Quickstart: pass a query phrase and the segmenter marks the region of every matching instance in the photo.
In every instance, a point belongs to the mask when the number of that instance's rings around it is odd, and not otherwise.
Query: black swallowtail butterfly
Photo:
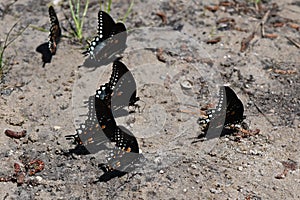
[[[87,118],[84,123],[80,125],[80,127],[76,130],[76,134],[74,135],[67,135],[66,138],[69,139],[75,138],[75,142],[76,144],[84,146],[88,153],[96,153],[101,150],[106,149],[107,149],[105,143],[110,141],[107,134],[108,134],[108,127],[114,127],[117,125],[116,124],[113,118],[113,116],[108,114],[111,113],[110,109],[104,110],[106,107],[101,108],[103,115],[100,122],[96,117],[95,104],[95,96],[90,96],[88,101],[85,103],[88,103],[88,111]]]
[[[82,53],[85,55],[89,55],[91,59],[95,59],[96,61],[100,61],[104,59],[109,59],[122,52],[126,47],[126,43],[127,35],[126,28],[124,24],[119,22],[117,23],[113,20],[109,14],[103,11],[99,11],[98,16],[98,26],[97,35],[90,43],[88,49],[84,52]]]
[[[122,111],[125,106],[136,106],[135,102],[139,101],[139,97],[136,96],[136,84],[134,78],[131,73],[125,65],[121,61],[115,60],[113,66],[112,73],[109,82],[101,86],[96,92],[96,97],[103,101],[112,110],[113,116],[118,117]],[[97,108],[96,111],[97,114]],[[98,118],[98,113],[97,116]]]
[[[200,123],[198,124],[205,124],[209,123],[214,122],[214,125],[221,125],[218,123],[223,123],[225,127],[226,126],[228,125],[241,123],[245,118],[243,114],[244,112],[244,108],[243,104],[236,94],[230,87],[226,86],[222,86],[220,89],[219,96],[219,100],[218,104],[215,109],[211,109],[206,111],[207,118],[199,118],[198,122]]]
[[[103,170],[104,174],[98,179],[101,180],[106,181],[117,176],[119,177],[125,175],[125,174],[130,172],[141,166],[142,163],[146,161],[145,157],[140,153],[138,153],[139,151],[138,145],[134,136],[130,136],[127,131],[124,131],[124,127],[121,128],[119,127],[122,133],[121,135],[125,136],[125,141],[127,141],[127,145],[121,145],[124,147],[116,147],[112,150],[111,150],[109,155],[107,157],[107,164],[101,164],[100,167]]]
[[[49,8],[49,13],[51,25],[50,29],[49,38],[49,49],[52,55],[55,55],[57,49],[57,45],[60,39],[61,35],[61,30],[60,28],[58,19],[55,11],[53,7],[51,5]]]

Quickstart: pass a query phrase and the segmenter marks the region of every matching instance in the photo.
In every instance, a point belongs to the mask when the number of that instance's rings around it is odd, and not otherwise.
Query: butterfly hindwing
[[[129,130],[121,126],[118,126],[115,130],[115,137],[113,141],[115,142],[115,147],[112,149],[107,157],[108,164],[103,166],[105,166],[103,170],[110,171],[116,170],[126,172],[132,171],[134,169],[134,165],[138,163],[140,157],[138,143],[136,139]]]
[[[97,33],[100,39],[100,43],[101,42],[107,39],[112,36],[112,31],[114,27],[116,24],[115,22],[109,14],[103,11],[99,11],[98,14],[98,28]]]
[[[114,139],[116,143],[116,146],[126,152],[128,152],[139,153],[139,149],[137,140],[133,134],[128,130],[125,127],[119,126],[115,129]]]

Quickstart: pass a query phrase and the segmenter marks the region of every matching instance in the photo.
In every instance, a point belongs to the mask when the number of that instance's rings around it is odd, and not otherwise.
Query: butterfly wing
[[[236,94],[230,87],[226,86],[224,86],[226,93],[226,97],[227,105],[226,114],[225,125],[231,124],[235,124],[239,123],[243,121],[244,117],[243,112],[244,114],[244,107],[242,101],[238,98]]]
[[[234,124],[242,122],[244,118],[243,113],[244,113],[244,109],[243,105],[241,101],[237,96],[236,94],[230,87],[226,86],[222,86],[221,88],[220,86],[219,97],[219,101],[215,109],[211,109],[207,111],[206,112],[207,118],[200,118],[198,122],[201,124],[206,124],[212,122],[214,123],[214,127],[221,125],[219,124],[224,124],[224,126],[231,124]]]
[[[101,42],[102,42],[111,37],[113,29],[116,24],[112,18],[109,14],[103,11],[99,11],[98,14],[98,28],[97,33],[99,37],[100,41]]]
[[[110,108],[111,108],[111,99],[113,91],[115,88],[115,87],[122,77],[123,75],[129,71],[125,65],[118,61],[115,61],[113,64],[112,71],[109,82],[102,85],[100,87],[96,92],[96,98],[100,99],[101,100]]]
[[[109,141],[107,137],[104,132],[103,127],[100,125],[96,116],[95,107],[95,98],[94,96],[90,96],[88,102],[88,109],[87,120],[82,124],[80,126],[76,131],[77,134],[74,136],[75,140],[78,144],[83,145],[89,152],[90,153],[95,153],[101,150],[106,149],[107,149],[105,145],[104,144]]]
[[[123,63],[119,61],[115,61],[113,65],[113,71],[109,84],[110,85],[113,92],[111,103],[111,105],[112,111],[114,116],[120,116],[122,111],[123,112],[124,112],[123,108],[127,106],[134,106],[135,104],[139,99],[140,98],[136,96],[136,83],[134,78],[132,74],[128,69]]]
[[[107,138],[111,141],[114,141],[115,130],[117,127],[116,123],[112,114],[112,112],[109,105],[108,105],[111,100],[110,101],[111,95],[111,94],[107,88],[109,87],[106,83],[105,85],[100,87],[100,89],[96,91],[95,100],[95,110],[97,119],[99,124]]]
[[[95,60],[105,63],[116,59],[118,55],[119,54],[123,53],[126,48],[127,33],[126,30],[125,25],[121,23],[117,23],[115,27],[113,29],[111,35],[111,37],[105,41],[101,47],[97,49],[94,53]]]
[[[58,19],[55,11],[53,7],[51,5],[49,8],[49,14],[51,26],[50,28],[49,39],[49,49],[52,55],[56,54],[57,44],[59,42],[61,35],[61,31]]]
[[[98,26],[97,35],[90,44],[88,50],[82,53],[88,56],[89,54],[92,59],[106,63],[106,59],[108,61],[113,59],[115,55],[120,53],[123,52],[126,47],[126,44],[127,34],[125,25],[122,23],[115,23],[114,21],[109,14],[103,11],[99,11],[98,16]]]
[[[115,130],[115,138],[114,140],[116,144],[116,147],[112,149],[107,158],[108,164],[102,166],[102,170],[105,172],[113,171],[115,170],[123,172],[129,172],[133,170],[139,162],[143,155],[139,154],[139,150],[138,143],[136,139],[129,130],[121,126],[118,126]]]
[[[222,117],[225,118],[225,113],[221,111],[224,111],[226,107],[226,102],[225,89],[224,87],[220,87],[218,97],[219,95],[219,100],[217,104],[216,108],[212,109],[208,109],[205,113],[206,114],[206,118],[200,118],[198,121],[199,124],[207,124],[211,122],[212,120],[213,119]]]

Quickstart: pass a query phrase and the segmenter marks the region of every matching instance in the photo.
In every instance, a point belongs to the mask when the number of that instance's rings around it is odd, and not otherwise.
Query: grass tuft
[[[106,4],[106,7],[104,6],[103,5],[102,0],[99,0],[100,7],[101,8],[99,9],[104,11],[108,13],[109,14],[111,10],[112,4],[112,0],[107,0],[106,3],[103,4]],[[132,0],[130,3],[129,7],[123,18],[119,21],[123,21],[121,22],[125,23],[127,18],[131,11],[133,6],[134,6],[134,0]],[[102,5],[104,8],[102,9]]]
[[[0,44],[0,79],[1,81],[3,77],[4,63],[4,53],[7,48],[24,32],[27,28],[29,25],[28,25],[20,31],[15,34],[9,41],[9,38],[12,32],[17,25],[19,21],[17,21],[10,29],[8,33],[7,32],[5,40],[4,42]]]
[[[81,41],[82,41],[83,36],[82,33],[84,21],[85,16],[86,16],[89,3],[89,0],[86,0],[85,5],[84,11],[83,12],[81,16],[80,5],[80,0],[69,0],[70,10],[71,8],[71,14],[75,24],[75,28],[73,31],[74,36]],[[74,5],[75,3],[75,7],[74,9]]]

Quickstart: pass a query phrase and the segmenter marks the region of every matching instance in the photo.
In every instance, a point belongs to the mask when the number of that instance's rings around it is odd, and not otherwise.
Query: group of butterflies
[[[95,95],[90,97],[88,101],[88,117],[84,124],[81,124],[74,137],[77,144],[83,146],[90,153],[95,153],[101,150],[109,148],[104,144],[108,142],[114,144],[110,149],[110,153],[107,157],[108,164],[100,164],[101,169],[106,173],[105,180],[114,176],[120,176],[134,169],[134,165],[138,163],[144,157],[139,152],[139,148],[137,140],[133,134],[124,127],[118,126],[114,118],[120,114],[126,112],[125,107],[132,106],[137,106],[136,103],[140,99],[136,95],[136,83],[131,73],[126,66],[122,63],[117,55],[124,51],[126,44],[127,34],[125,25],[122,23],[116,23],[109,14],[103,11],[99,11],[98,16],[98,25],[97,36],[91,41],[87,50],[83,52],[88,58],[101,63],[106,60],[105,64],[113,60],[112,73],[109,82],[100,86]],[[49,50],[54,56],[61,32],[55,11],[51,5],[49,11],[51,25],[49,37]]]
[[[107,164],[101,164],[100,167],[106,173],[102,176],[102,180],[106,180],[117,176],[121,176],[133,170],[137,164],[141,163],[144,158],[142,154],[140,154],[139,146],[136,137],[128,130],[122,126],[118,126],[114,118],[126,113],[128,115],[128,111],[124,108],[131,106],[139,106],[135,103],[140,100],[136,95],[136,84],[131,73],[125,65],[119,60],[115,60],[113,63],[113,67],[111,76],[109,82],[106,83],[100,86],[95,95],[91,96],[87,102],[89,110],[88,108],[87,120],[76,131],[75,140],[77,144],[82,146],[90,153],[96,153],[101,150],[105,150],[110,149],[110,153],[107,157]],[[113,144],[113,147],[107,147],[106,143]],[[127,90],[127,88],[132,88],[132,90]]]
[[[125,174],[133,169],[134,164],[139,162],[143,157],[140,152],[137,140],[131,132],[122,126],[118,126],[114,118],[124,111],[124,108],[130,106],[137,106],[136,103],[140,99],[136,95],[136,83],[131,73],[125,65],[116,56],[126,48],[126,44],[127,34],[125,25],[122,23],[116,23],[109,14],[103,11],[99,11],[98,16],[98,25],[97,36],[91,41],[87,50],[83,54],[89,56],[90,59],[100,62],[105,59],[109,61],[113,59],[113,67],[111,76],[109,82],[100,86],[95,95],[90,97],[88,101],[89,112],[87,120],[80,127],[74,137],[77,144],[86,148],[89,153],[95,153],[105,148],[104,143],[109,142],[114,144],[107,158],[108,163],[101,165],[101,169],[106,173],[117,172],[117,176]],[[199,118],[199,124],[205,124],[211,128],[224,128],[228,126],[241,123],[244,119],[244,108],[241,101],[230,87],[221,85],[219,94],[220,98],[216,108],[207,110],[204,117]],[[49,12],[51,24],[49,39],[49,49],[52,54],[55,54],[58,42],[61,35],[61,31],[56,14],[52,6],[49,6]]]

